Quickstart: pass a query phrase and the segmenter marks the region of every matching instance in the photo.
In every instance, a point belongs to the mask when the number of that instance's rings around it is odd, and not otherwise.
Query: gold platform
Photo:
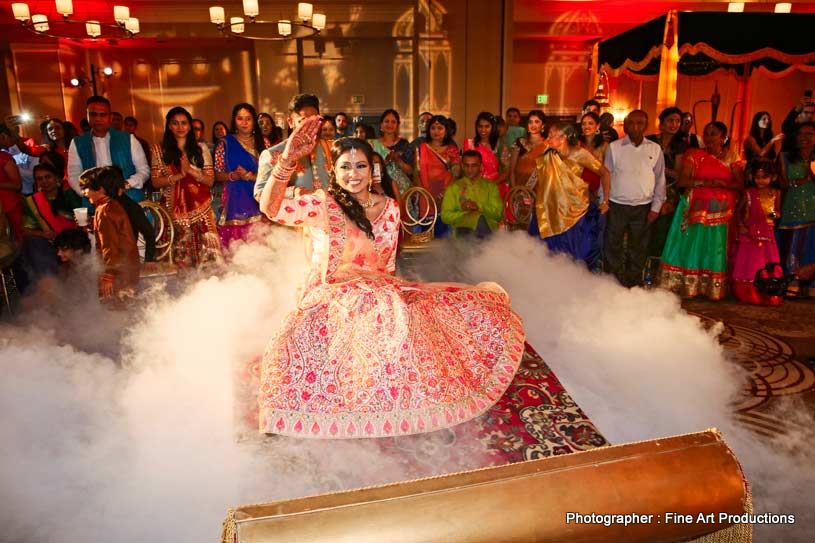
[[[586,543],[704,541],[751,542],[752,526],[719,521],[719,513],[741,514],[752,511],[748,487],[737,459],[714,429],[699,433],[609,447],[532,461],[380,486],[258,505],[241,506],[231,511],[224,525],[223,543],[265,543],[269,542],[398,543],[418,542],[497,543],[567,542]],[[639,514],[639,519],[612,518],[609,523],[579,523],[569,513],[607,515]],[[701,521],[699,515],[713,515],[711,522]]]

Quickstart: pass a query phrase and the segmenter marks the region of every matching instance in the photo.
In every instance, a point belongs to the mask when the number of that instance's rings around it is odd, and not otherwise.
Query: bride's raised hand
[[[305,119],[302,123],[293,130],[288,139],[281,158],[288,163],[293,163],[306,156],[314,149],[320,130],[323,119],[319,116],[314,116]]]

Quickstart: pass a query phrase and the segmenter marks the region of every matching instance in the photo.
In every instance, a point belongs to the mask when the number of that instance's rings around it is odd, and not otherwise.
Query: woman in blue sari
[[[568,253],[577,260],[583,261],[591,268],[600,257],[599,234],[599,216],[607,212],[610,181],[609,172],[601,162],[587,150],[579,146],[580,129],[574,123],[562,123],[551,128],[548,141],[550,148],[536,160],[536,167],[526,185],[535,192],[535,208],[529,228],[529,234],[542,239],[551,251]],[[588,185],[581,176],[586,168],[599,176],[603,195],[598,204],[590,202]]]
[[[219,221],[218,228],[223,246],[228,247],[234,240],[247,238],[248,232],[253,224],[262,220],[262,215],[253,194],[258,165],[258,158],[261,152],[270,145],[269,140],[264,137],[258,124],[256,110],[250,103],[240,103],[233,107],[230,133],[220,141],[215,151],[215,160],[216,182],[223,183],[222,210]]]

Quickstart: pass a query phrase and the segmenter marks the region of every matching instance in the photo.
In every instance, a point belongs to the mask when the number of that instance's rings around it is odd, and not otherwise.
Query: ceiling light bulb
[[[116,5],[113,7],[114,11],[114,18],[117,23],[121,24],[125,24],[130,17],[129,7],[125,6]]]
[[[298,17],[302,20],[306,21],[311,19],[313,12],[313,8],[312,4],[305,2],[299,2],[298,5]]]
[[[248,17],[252,18],[256,17],[259,13],[258,0],[243,0],[243,6],[244,14]]]
[[[312,26],[319,31],[324,29],[326,24],[326,15],[321,13],[316,13],[313,15]]]
[[[210,18],[212,23],[217,24],[223,24],[225,21],[225,11],[223,7],[219,6],[214,6],[209,8]]]
[[[101,35],[101,26],[99,22],[90,20],[86,22],[86,32],[90,37],[95,38]]]
[[[230,27],[232,32],[239,34],[245,31],[244,19],[241,17],[230,17]]]
[[[281,36],[289,36],[291,33],[291,24],[289,20],[279,20],[278,23],[278,31]]]
[[[28,5],[24,3],[13,3],[11,5],[14,18],[20,21],[28,21],[30,18],[30,13]]]
[[[126,30],[127,30],[133,34],[138,34],[140,31],[140,26],[139,19],[131,17],[125,22],[125,26]]]
[[[38,32],[48,32],[49,28],[47,16],[43,14],[36,14],[31,17],[34,29]]]
[[[73,9],[72,0],[56,0],[56,11],[64,17],[67,17],[73,14]]]

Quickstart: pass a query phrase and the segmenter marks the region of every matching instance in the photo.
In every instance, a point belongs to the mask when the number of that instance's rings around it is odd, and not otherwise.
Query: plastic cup
[[[73,211],[75,219],[77,223],[81,228],[88,225],[88,208],[75,208]]]

